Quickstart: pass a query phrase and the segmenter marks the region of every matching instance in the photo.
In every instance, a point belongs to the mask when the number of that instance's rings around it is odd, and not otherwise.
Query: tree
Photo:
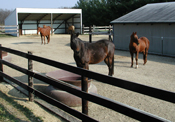
[[[149,3],[167,2],[174,1],[172,0],[85,0],[79,0],[75,6],[75,8],[79,8],[82,9],[83,17],[83,23],[85,26],[96,25],[109,25],[111,21],[128,13],[132,11]]]
[[[4,21],[7,16],[13,11],[11,10],[4,9],[6,10],[0,9],[0,25],[4,25]]]

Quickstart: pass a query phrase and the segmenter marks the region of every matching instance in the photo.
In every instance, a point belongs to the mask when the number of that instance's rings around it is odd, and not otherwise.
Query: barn
[[[52,30],[52,33],[57,34],[63,33],[67,33],[67,30],[68,26],[73,25],[74,25],[76,30],[74,31],[81,33],[82,29],[82,10],[80,9],[49,9],[31,8],[16,8],[5,20],[5,26],[15,25],[19,27],[19,33],[15,34],[12,35],[17,36],[25,34],[36,34],[37,32],[37,27],[43,27],[43,25],[50,26],[51,26]],[[14,31],[18,31],[18,30],[12,30]]]
[[[175,57],[175,6],[175,2],[167,2],[163,3],[160,3],[148,4],[133,11],[123,16],[112,21],[111,22],[113,25],[113,38],[117,50],[118,49],[125,50],[129,50],[130,35],[134,32],[137,32],[138,37],[140,37],[144,36],[148,38],[150,42],[150,44],[149,53],[161,55],[163,55]]]

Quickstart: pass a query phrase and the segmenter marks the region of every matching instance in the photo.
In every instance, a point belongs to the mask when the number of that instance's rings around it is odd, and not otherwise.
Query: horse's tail
[[[147,40],[147,49],[149,49],[149,47],[150,43],[148,39]]]

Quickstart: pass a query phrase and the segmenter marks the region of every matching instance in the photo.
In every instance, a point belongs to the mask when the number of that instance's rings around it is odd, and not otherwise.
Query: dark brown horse
[[[129,48],[131,56],[131,67],[133,67],[133,56],[135,52],[136,66],[137,69],[138,67],[138,58],[139,52],[142,52],[143,53],[143,57],[144,63],[143,65],[145,65],[147,61],[147,57],[149,46],[149,41],[146,37],[142,37],[138,39],[137,32],[134,33],[134,31],[130,37],[130,41]]]
[[[44,45],[45,43],[45,36],[47,39],[48,44],[50,41],[50,35],[51,27],[49,26],[42,26],[45,28],[38,27],[37,30],[37,35],[40,31],[41,39],[41,44],[43,44],[43,35],[44,37]]]
[[[114,73],[114,57],[115,45],[110,41],[105,39],[101,40],[98,41],[94,43],[90,43],[84,42],[80,39],[78,37],[79,34],[77,33],[76,35],[72,34],[71,35],[71,40],[70,44],[71,48],[74,52],[74,58],[77,66],[82,68],[90,70],[89,69],[89,64],[95,64],[100,62],[104,60],[105,63],[107,64],[109,71],[108,75],[112,76]]]

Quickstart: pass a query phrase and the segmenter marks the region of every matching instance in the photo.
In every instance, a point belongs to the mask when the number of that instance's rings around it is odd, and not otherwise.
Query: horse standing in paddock
[[[79,33],[75,34],[77,35],[71,34],[71,40],[70,44],[71,48],[74,52],[74,59],[76,63],[77,66],[82,68],[90,70],[89,69],[89,64],[95,64],[100,62],[104,60],[105,63],[107,64],[109,71],[108,75],[112,76],[114,73],[114,57],[115,45],[110,41],[105,39],[101,40],[98,41],[94,43],[90,43],[84,42],[80,39],[78,37]]]
[[[149,41],[146,37],[142,37],[138,39],[137,32],[134,33],[134,31],[130,37],[130,41],[129,48],[131,56],[131,67],[133,67],[133,56],[135,52],[136,66],[137,69],[138,67],[138,58],[139,52],[142,52],[143,53],[143,57],[144,63],[143,65],[145,65],[147,61],[147,57],[149,46]]]
[[[51,42],[50,41],[50,35],[51,27],[49,26],[45,26],[43,25],[44,28],[38,27],[37,30],[37,35],[40,31],[41,39],[41,44],[43,44],[43,35],[44,37],[44,45],[45,43],[45,36],[47,39],[47,43]]]
[[[71,34],[75,32],[75,26],[72,25],[68,27],[67,32]]]

